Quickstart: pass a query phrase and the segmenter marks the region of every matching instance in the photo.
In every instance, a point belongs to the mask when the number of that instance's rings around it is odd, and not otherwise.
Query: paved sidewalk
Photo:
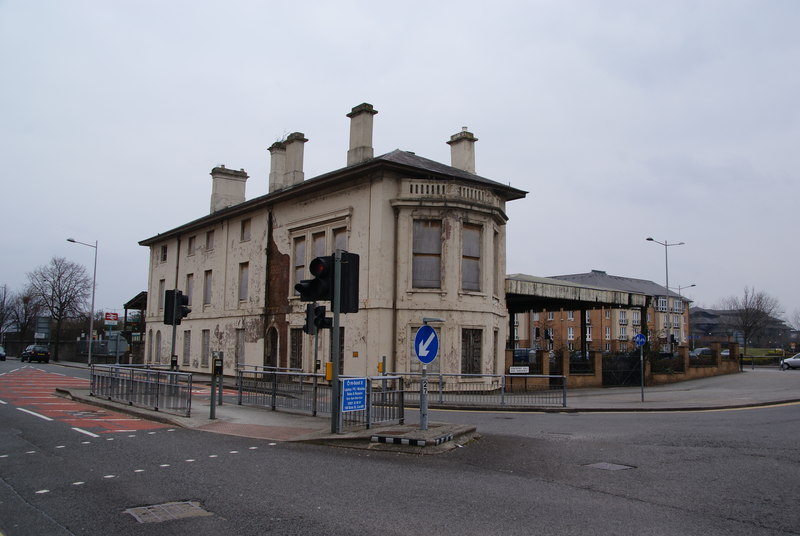
[[[360,448],[401,450],[405,452],[434,453],[453,448],[470,440],[478,434],[476,427],[434,422],[436,411],[431,409],[431,420],[428,431],[419,430],[417,424],[397,425],[343,434],[331,434],[331,419],[236,405],[232,398],[226,398],[223,405],[215,408],[216,419],[210,419],[210,402],[208,397],[197,396],[193,398],[192,417],[184,418],[89,397],[88,391],[73,391],[63,395],[94,405],[101,405],[147,418],[201,431],[280,441],[306,441]],[[800,403],[800,371],[782,371],[772,366],[738,373],[644,388],[644,402],[641,387],[575,389],[568,392],[567,408],[550,408],[531,411],[610,412],[639,411],[682,411],[739,408],[784,403]],[[85,364],[59,362],[64,366],[86,367]],[[203,383],[203,375],[196,375],[196,383]],[[408,409],[409,416],[417,409]]]

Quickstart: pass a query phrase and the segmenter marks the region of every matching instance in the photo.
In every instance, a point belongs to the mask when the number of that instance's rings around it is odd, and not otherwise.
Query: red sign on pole
[[[114,313],[106,312],[105,315],[105,324],[108,325],[117,325],[118,319],[118,313]]]

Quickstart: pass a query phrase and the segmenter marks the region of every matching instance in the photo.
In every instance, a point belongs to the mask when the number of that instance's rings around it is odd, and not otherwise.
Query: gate
[[[640,357],[638,352],[630,352],[607,355],[603,356],[603,386],[633,386],[640,385],[641,381],[641,366]]]

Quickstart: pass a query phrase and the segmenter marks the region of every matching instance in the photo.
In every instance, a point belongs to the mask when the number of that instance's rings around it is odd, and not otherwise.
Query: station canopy
[[[605,308],[640,308],[645,306],[647,297],[642,293],[588,286],[558,279],[533,276],[524,274],[514,274],[506,276],[505,285],[507,308],[510,313],[537,312],[563,310],[587,310]]]

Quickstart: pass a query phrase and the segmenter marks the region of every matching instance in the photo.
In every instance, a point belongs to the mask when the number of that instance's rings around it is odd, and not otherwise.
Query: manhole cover
[[[587,464],[586,467],[612,471],[632,469],[636,466],[630,466],[611,463],[605,462],[598,462],[600,463]]]
[[[198,501],[184,501],[182,502],[173,502],[157,505],[145,506],[127,509],[123,512],[131,515],[140,523],[157,523],[172,520],[196,517],[209,516],[214,514],[203,509]]]

